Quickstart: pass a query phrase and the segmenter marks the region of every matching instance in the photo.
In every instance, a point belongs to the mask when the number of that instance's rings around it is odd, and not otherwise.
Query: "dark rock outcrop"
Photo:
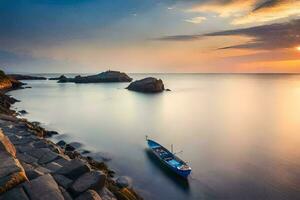
[[[107,71],[96,75],[84,76],[77,76],[73,78],[68,78],[64,76],[61,76],[58,81],[60,83],[72,82],[75,83],[98,83],[117,82],[130,82],[133,80],[128,75],[122,72],[116,71]]]
[[[13,74],[9,74],[8,76],[13,79],[18,80],[47,80],[47,79],[46,77],[34,76],[29,75]]]
[[[156,93],[164,91],[164,85],[162,80],[161,79],[157,79],[152,77],[147,77],[149,78],[143,78],[145,79],[135,81],[130,84],[127,88],[129,90],[146,93]]]
[[[7,76],[4,72],[0,70],[0,113],[7,114],[12,114],[15,112],[11,110],[10,111],[10,106],[16,102],[17,102],[17,100],[9,96],[4,94],[5,92],[13,89],[17,89],[22,88],[22,85],[25,85],[19,81],[18,81]]]
[[[125,176],[121,176],[117,178],[116,181],[117,186],[121,187],[119,188],[130,187],[132,184],[132,182],[130,178]]]
[[[29,113],[25,110],[21,110],[20,109],[19,114],[24,115],[28,114]]]
[[[84,77],[76,76],[74,82],[77,83],[86,83],[111,82],[128,82],[132,81],[132,78],[131,78],[126,74],[122,72],[114,71],[105,71],[107,72],[103,72],[97,75],[88,76]]]
[[[64,149],[66,145],[66,142],[64,140],[60,140],[60,141],[56,143],[57,145]]]
[[[59,77],[58,82],[58,83],[62,83],[73,82],[74,79],[72,78],[67,78],[67,77],[63,75]]]
[[[49,78],[48,80],[59,80],[67,77],[63,76],[65,75],[61,75],[60,77]]]

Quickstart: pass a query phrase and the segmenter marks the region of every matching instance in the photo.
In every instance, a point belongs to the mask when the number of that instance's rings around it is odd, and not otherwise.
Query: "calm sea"
[[[104,157],[111,159],[108,163],[117,173],[131,177],[135,188],[147,199],[155,200],[200,199],[215,200],[219,199],[248,200],[282,199],[293,200],[300,199],[300,75],[273,75],[185,74],[130,74],[135,80],[148,76],[162,78],[166,86],[173,91],[159,94],[143,94],[129,91],[124,89],[129,83],[77,84],[69,83],[60,85],[54,81],[26,81],[32,89],[14,91],[9,93],[22,101],[14,105],[18,110],[25,109],[30,113],[26,117],[31,120],[41,122],[45,127],[59,131],[61,135],[55,140],[78,141],[83,143],[85,148],[94,152],[98,158]],[[179,156],[188,162],[193,170],[191,177],[186,181],[179,178],[164,168],[146,151],[145,134],[158,141],[167,147],[174,143],[175,151],[183,151]]]

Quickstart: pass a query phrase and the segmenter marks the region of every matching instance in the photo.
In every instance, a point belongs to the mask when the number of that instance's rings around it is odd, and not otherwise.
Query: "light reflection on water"
[[[163,79],[167,88],[173,91],[152,95],[142,94],[125,90],[127,83],[77,85],[73,84],[58,84],[53,81],[33,81],[27,82],[34,88],[23,90],[14,91],[10,94],[23,101],[14,106],[29,111],[27,117],[31,120],[39,121],[52,128],[66,134],[66,140],[83,142],[89,148],[95,151],[103,152],[113,158],[109,163],[118,173],[131,176],[137,189],[148,199],[273,199],[300,199],[300,75],[260,75],[156,74],[155,76]],[[187,182],[180,179],[162,167],[146,150],[145,138],[146,134],[167,147],[174,143],[176,149],[185,151],[180,156],[189,162],[194,171]],[[141,78],[147,75],[135,74],[134,78]]]

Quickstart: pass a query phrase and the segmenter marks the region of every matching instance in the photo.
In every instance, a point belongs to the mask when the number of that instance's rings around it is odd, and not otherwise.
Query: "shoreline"
[[[0,199],[8,199],[8,197],[18,198],[14,195],[20,194],[21,189],[28,199],[34,199],[31,193],[28,185],[32,185],[40,179],[46,179],[46,182],[52,181],[49,187],[59,188],[56,195],[52,196],[51,199],[61,199],[56,197],[58,196],[64,199],[74,199],[82,196],[89,199],[95,199],[112,200],[116,199],[127,200],[138,200],[142,199],[133,188],[126,178],[121,176],[115,177],[114,171],[109,168],[105,162],[100,162],[79,152],[69,144],[60,142],[56,144],[50,140],[51,136],[60,134],[54,131],[49,131],[42,127],[37,123],[28,121],[26,118],[18,118],[18,111],[11,109],[11,105],[18,101],[6,93],[10,91],[20,89],[24,89],[21,85],[16,88],[9,88],[1,91],[1,103],[6,109],[0,111],[0,127],[3,131],[3,135],[9,140],[10,145],[15,151],[15,155],[12,155],[20,164],[21,171],[24,172],[23,180],[12,185],[5,185],[1,191],[2,184],[0,187]],[[78,161],[80,167],[84,166],[87,170],[83,173],[68,175],[64,177],[56,178],[61,175],[61,171],[66,170],[71,167],[67,164]],[[83,189],[79,182],[84,182],[91,187]],[[69,179],[70,184],[64,185],[67,179]],[[35,155],[35,153],[40,154],[45,151],[45,155]],[[4,177],[0,177],[0,183]],[[81,188],[81,190],[76,190],[76,188]]]

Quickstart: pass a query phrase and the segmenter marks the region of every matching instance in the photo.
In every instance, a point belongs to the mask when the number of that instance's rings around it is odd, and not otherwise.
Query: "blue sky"
[[[298,0],[219,0],[109,0],[1,0],[0,5],[0,66],[7,71],[16,72],[96,72],[105,70],[109,68],[129,72],[195,72],[276,71],[281,71],[286,69],[272,68],[271,53],[283,55],[276,66],[281,62],[290,61],[291,68],[285,70],[299,70],[292,66],[299,64],[299,55],[295,50],[300,42],[297,36],[299,29],[295,28],[299,23],[291,23],[300,17],[300,6]],[[267,36],[268,30],[272,31],[273,24],[280,24],[277,30],[286,29],[282,33],[291,32],[295,35],[291,38],[282,38],[282,44],[277,46],[276,51],[272,50],[272,42]],[[259,50],[251,47],[253,42],[259,42],[263,40]],[[261,25],[266,31],[253,34]],[[235,30],[225,34],[225,30]],[[277,40],[281,39],[277,37],[271,37]],[[254,67],[249,66],[249,60]]]

